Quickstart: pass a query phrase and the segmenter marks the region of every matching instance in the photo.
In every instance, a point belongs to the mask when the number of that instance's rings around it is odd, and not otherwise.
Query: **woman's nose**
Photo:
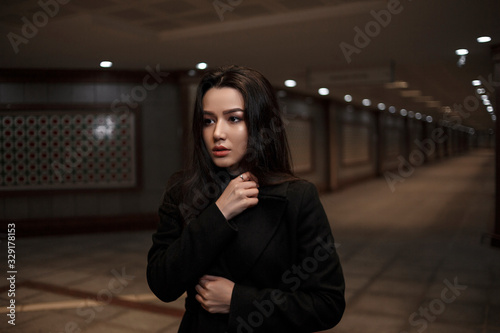
[[[226,137],[226,133],[224,124],[220,121],[218,121],[215,126],[214,133],[214,138],[216,141],[221,139],[225,139]]]

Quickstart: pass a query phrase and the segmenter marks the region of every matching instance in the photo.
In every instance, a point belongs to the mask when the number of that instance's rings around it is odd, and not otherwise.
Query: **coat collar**
[[[280,184],[274,185],[270,185],[259,188],[259,198],[265,199],[269,199],[276,198],[274,199],[282,198],[286,198],[287,191],[289,183],[290,182],[285,182]]]

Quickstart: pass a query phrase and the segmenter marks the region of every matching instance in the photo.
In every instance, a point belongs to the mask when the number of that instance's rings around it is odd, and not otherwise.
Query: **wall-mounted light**
[[[108,68],[112,67],[113,63],[110,61],[104,60],[106,61],[101,61],[100,63],[100,67],[103,68]]]
[[[482,37],[478,37],[477,40],[478,43],[487,43],[491,41],[491,37],[487,36],[480,36]]]
[[[291,88],[296,87],[297,83],[295,80],[288,79],[290,80],[287,80],[284,82],[285,86]]]
[[[204,70],[208,67],[207,63],[203,62],[201,62],[197,64],[196,67],[196,68],[200,70]]]
[[[329,95],[330,92],[328,88],[320,88],[318,91],[319,94],[323,96],[325,96]]]

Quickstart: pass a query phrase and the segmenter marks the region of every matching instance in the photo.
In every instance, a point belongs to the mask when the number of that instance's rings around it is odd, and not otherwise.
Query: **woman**
[[[345,308],[343,275],[327,219],[314,185],[294,176],[291,170],[288,146],[278,103],[270,83],[257,71],[245,67],[229,66],[209,72],[202,78],[197,91],[193,121],[194,151],[187,171],[173,176],[168,185],[159,211],[160,225],[153,237],[153,245],[148,256],[147,278],[151,289],[159,299],[168,302],[176,300],[187,291],[186,310],[178,332],[311,332],[331,328],[339,322]]]

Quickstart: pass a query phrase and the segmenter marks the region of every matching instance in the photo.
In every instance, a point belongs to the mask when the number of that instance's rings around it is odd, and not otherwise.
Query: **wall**
[[[0,193],[0,219],[10,221],[28,219],[42,219],[75,218],[89,216],[115,216],[148,214],[151,216],[156,213],[165,183],[169,175],[181,167],[181,149],[180,140],[181,116],[179,112],[179,89],[174,83],[166,80],[147,92],[147,96],[138,100],[140,107],[140,144],[139,177],[143,183],[135,190],[108,190],[104,191],[72,190],[45,191],[39,192],[35,191],[4,195]],[[59,73],[44,72],[38,83],[36,78],[23,75],[0,82],[0,104],[35,104],[39,105],[54,104],[111,104],[123,94],[128,94],[136,87],[142,85],[147,72],[141,72],[123,77],[122,73],[115,74],[108,72],[102,76],[99,72],[81,79],[82,72],[64,72],[62,79]]]
[[[374,114],[368,110],[358,109],[352,106],[339,104],[330,108],[330,117],[331,115],[330,129],[334,147],[334,158],[332,162],[336,175],[331,175],[332,182],[331,187],[336,188],[364,179],[375,176],[376,168],[376,146],[377,142],[375,121]]]
[[[307,97],[288,94],[280,99],[285,113],[285,126],[291,150],[292,158],[297,175],[315,184],[319,190],[324,190],[328,189],[328,157],[329,151],[327,131],[327,106],[323,100]],[[304,159],[311,159],[308,164],[303,163]],[[291,126],[295,126],[292,132]],[[306,129],[308,125],[310,128]]]

